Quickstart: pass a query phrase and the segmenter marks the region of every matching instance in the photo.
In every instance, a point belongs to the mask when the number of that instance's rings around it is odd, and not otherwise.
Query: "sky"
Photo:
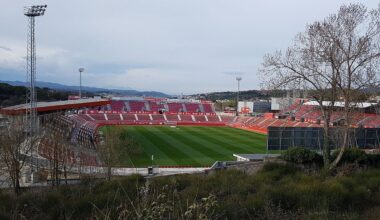
[[[329,15],[337,12],[341,5],[359,2],[370,8],[376,8],[380,2],[374,0],[358,1],[326,0],[144,0],[66,0],[62,1],[2,0],[0,18],[0,80],[26,80],[26,59],[27,19],[23,14],[23,6],[48,4],[45,15],[36,19],[37,80],[72,85],[79,85],[79,67],[85,68],[82,77],[82,85],[105,88],[132,89],[164,92],[171,95],[223,91],[235,91],[237,87],[236,76],[242,77],[240,85],[241,90],[260,89],[260,79],[258,70],[265,54],[284,49],[291,45],[296,34],[305,30],[306,25],[318,20],[322,20]]]

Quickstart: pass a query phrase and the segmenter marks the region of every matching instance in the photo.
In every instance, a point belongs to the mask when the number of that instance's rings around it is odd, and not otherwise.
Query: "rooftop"
[[[37,102],[37,112],[55,111],[60,110],[73,109],[87,107],[92,107],[105,105],[110,104],[110,100],[106,99],[98,98],[87,98],[89,99],[67,100],[62,101],[44,102]],[[29,106],[29,104],[24,103],[26,104],[23,104],[12,106],[7,107],[0,109],[0,113],[2,114],[9,115],[16,115],[20,114],[25,113]]]
[[[351,107],[362,108],[367,108],[372,106],[376,106],[377,104],[378,103],[362,102],[356,102],[358,103],[353,103],[352,102]],[[337,101],[334,103],[334,107],[344,107],[344,104],[346,104],[342,101]],[[302,105],[311,105],[315,106],[320,104],[316,101],[309,101],[307,102],[306,102]],[[324,101],[322,102],[323,106],[331,106],[331,102],[329,101]]]

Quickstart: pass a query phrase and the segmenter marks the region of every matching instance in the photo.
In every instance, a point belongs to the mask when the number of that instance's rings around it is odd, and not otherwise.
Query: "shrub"
[[[286,164],[270,163],[266,163],[261,171],[258,172],[258,175],[266,175],[272,178],[272,180],[277,180],[286,176],[292,176],[296,174],[296,173],[301,170],[292,164]]]
[[[378,167],[376,168],[380,167],[380,154],[368,154],[367,157],[367,165],[373,167]]]
[[[294,164],[267,163],[262,170],[253,175],[248,175],[236,170],[226,170],[207,175],[181,175],[166,177],[159,177],[146,180],[141,176],[136,175],[127,177],[116,178],[111,181],[96,180],[90,191],[88,183],[64,186],[59,186],[54,189],[46,188],[41,192],[26,192],[18,197],[13,197],[6,193],[0,193],[0,219],[10,219],[13,212],[32,219],[146,219],[223,219],[342,219],[359,217],[361,213],[376,208],[380,202],[380,169],[363,170],[346,176],[328,176],[323,178],[319,175],[306,173]],[[374,212],[373,216],[378,217]]]
[[[368,162],[367,154],[363,151],[359,149],[355,148],[348,148],[350,149],[345,149],[345,150],[341,159],[339,163],[341,164],[356,163],[363,164],[367,164]],[[332,156],[334,159],[338,156],[339,152],[340,151],[334,151],[332,155]]]
[[[12,212],[16,211],[11,207],[15,204],[12,204],[15,202],[13,198],[8,194],[4,194],[1,190],[0,193],[0,219],[10,219],[11,217]],[[13,211],[10,211],[11,210]]]
[[[312,164],[321,165],[323,164],[323,160],[322,156],[313,151],[300,147],[292,147],[294,148],[290,148],[281,155],[281,158],[285,160],[285,161],[292,162],[297,164],[310,165]]]

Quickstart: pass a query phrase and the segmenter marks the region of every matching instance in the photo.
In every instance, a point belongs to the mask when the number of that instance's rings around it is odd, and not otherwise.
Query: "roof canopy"
[[[351,103],[351,107],[360,108],[367,108],[372,106],[376,106],[378,104],[376,103],[362,102],[359,102],[355,103]],[[345,103],[342,101],[337,101],[334,103],[334,107],[341,107],[343,108]],[[302,104],[305,105],[309,105],[316,106],[320,104],[316,101],[309,101]],[[322,105],[328,107],[332,105],[331,101],[324,101],[323,100]]]
[[[107,99],[95,98],[92,98],[88,99],[68,100],[64,101],[42,102],[38,102],[37,105],[37,113],[52,111],[67,110],[74,109],[78,109],[88,107],[93,107],[106,105],[111,103],[111,101]],[[17,115],[24,114],[28,108],[30,104],[19,104],[21,105],[17,105],[4,108],[0,109],[0,113],[2,114],[9,115]]]

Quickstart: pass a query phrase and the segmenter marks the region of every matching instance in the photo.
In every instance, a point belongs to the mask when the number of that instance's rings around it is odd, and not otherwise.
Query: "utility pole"
[[[82,79],[81,75],[82,77],[82,72],[84,72],[84,68],[80,67],[82,68],[79,68],[80,77],[80,81],[79,96],[80,100],[82,97]]]
[[[236,100],[236,116],[240,115],[239,114],[238,106],[239,100],[240,85],[240,81],[242,80],[242,77],[236,77],[236,79],[238,83],[237,97]]]

